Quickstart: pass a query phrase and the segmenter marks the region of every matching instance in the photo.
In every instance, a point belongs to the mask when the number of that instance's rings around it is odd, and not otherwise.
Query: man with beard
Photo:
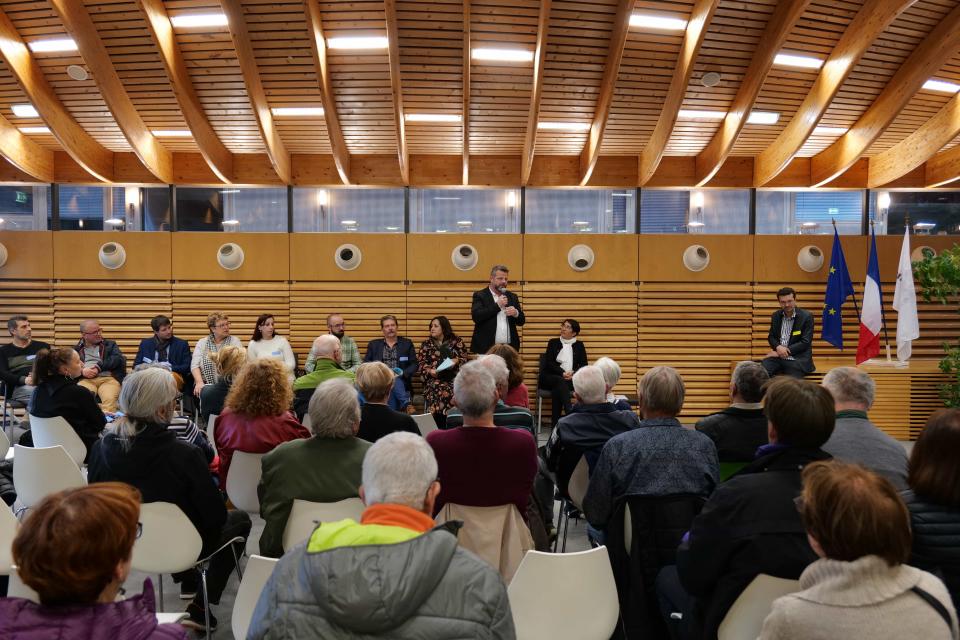
[[[333,335],[340,340],[342,357],[341,364],[342,368],[348,371],[355,372],[358,367],[362,362],[357,345],[353,338],[345,335],[345,321],[341,315],[336,313],[328,316],[326,321],[329,334]],[[313,372],[316,361],[316,354],[311,350],[306,361],[305,368],[306,372]]]

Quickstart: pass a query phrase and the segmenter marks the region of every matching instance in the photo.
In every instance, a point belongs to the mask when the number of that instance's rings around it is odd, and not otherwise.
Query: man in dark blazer
[[[473,294],[471,309],[471,316],[475,324],[471,342],[471,350],[478,354],[485,354],[490,347],[497,343],[509,343],[515,350],[520,351],[520,340],[517,328],[526,322],[517,294],[507,290],[509,270],[505,265],[495,265],[491,270],[489,286]]]
[[[783,287],[777,293],[780,310],[773,312],[768,339],[771,350],[762,361],[763,366],[771,377],[783,374],[798,378],[802,378],[815,370],[812,354],[812,344],[814,329],[814,321],[811,313],[796,306],[796,291],[789,287]]]

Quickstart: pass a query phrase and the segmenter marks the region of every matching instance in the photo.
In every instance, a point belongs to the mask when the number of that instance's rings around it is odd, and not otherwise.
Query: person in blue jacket
[[[191,377],[190,367],[191,359],[191,354],[188,343],[184,340],[174,336],[171,319],[164,315],[158,315],[151,319],[151,327],[154,332],[154,336],[142,340],[134,361],[134,370],[143,365],[155,365],[159,364],[169,369],[177,384],[177,388],[182,390],[184,381]]]

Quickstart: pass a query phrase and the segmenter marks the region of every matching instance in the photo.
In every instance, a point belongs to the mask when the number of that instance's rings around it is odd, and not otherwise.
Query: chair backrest
[[[3,430],[0,424],[0,460],[6,459],[7,454],[11,447],[10,441],[6,434]],[[1,420],[4,418],[0,417],[0,419]]]
[[[179,507],[171,503],[162,502],[142,503],[140,512],[141,536],[135,541],[132,554],[132,567],[145,573],[159,574],[181,572],[193,567],[197,563],[202,547],[202,540],[195,527]]]
[[[246,565],[236,596],[232,612],[231,625],[234,637],[238,639],[245,639],[258,599],[279,560],[258,555],[251,555]]]
[[[298,499],[294,500],[283,534],[282,542],[285,552],[310,537],[319,522],[333,522],[349,518],[359,521],[364,509],[362,501],[356,496],[335,502],[325,503],[314,502]]]
[[[525,554],[534,548],[532,536],[517,507],[513,503],[488,507],[469,506],[452,503],[446,503],[435,520],[440,523],[450,520],[463,521],[463,526],[458,533],[459,545],[479,556],[499,572],[506,583],[510,582]]]
[[[214,429],[216,420],[220,414],[209,414],[206,427],[206,434],[209,442],[214,451],[216,456],[217,452],[214,434]]]
[[[610,637],[617,625],[619,617],[619,604],[615,582],[606,548],[602,546],[588,551],[563,554],[556,554],[531,551],[526,554],[508,587],[508,594],[518,640],[605,640]]]
[[[49,494],[66,489],[85,485],[86,481],[78,466],[61,445],[49,447],[25,447],[18,444],[14,446],[16,459],[13,470],[14,484],[18,500],[24,507],[33,507]]]
[[[43,418],[30,415],[30,425],[34,446],[39,447],[49,447],[61,445],[75,462],[79,465],[83,464],[87,454],[86,446],[66,419],[60,416],[48,418]]]
[[[626,548],[628,554],[636,550],[636,555],[631,555],[631,562],[639,562],[646,585],[652,586],[660,569],[676,562],[676,550],[682,538],[705,503],[705,497],[693,494],[674,494],[663,496],[628,496],[623,500],[624,522],[624,536],[629,535],[630,546]]]
[[[301,425],[305,428],[312,432],[312,419],[308,413],[305,413],[301,421]]]
[[[718,640],[738,640],[744,638],[755,638],[759,637],[764,620],[771,611],[774,600],[788,594],[800,591],[799,581],[786,579],[760,574],[754,579],[740,595],[728,611],[718,630]]]
[[[569,480],[567,489],[571,501],[578,509],[582,510],[582,506],[589,484],[589,467],[585,457],[581,457],[573,471]]]
[[[428,414],[422,414],[414,415],[413,417],[417,424],[419,430],[422,436],[425,437],[433,431],[437,430],[437,426],[432,414],[426,413]]]
[[[7,597],[12,598],[20,598],[32,601],[39,604],[39,597],[37,593],[23,582],[18,573],[15,567],[11,567],[7,592]]]
[[[264,454],[257,454],[239,451],[235,451],[232,457],[226,481],[226,493],[233,505],[243,511],[254,514],[259,514],[260,506],[257,488],[262,474],[261,461]]]
[[[0,505],[0,575],[8,575],[13,564],[12,551],[12,543],[17,531],[18,522],[12,510],[5,505]]]

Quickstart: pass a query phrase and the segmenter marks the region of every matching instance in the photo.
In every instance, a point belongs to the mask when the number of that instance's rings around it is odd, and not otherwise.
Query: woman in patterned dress
[[[455,334],[448,319],[444,316],[437,316],[430,320],[429,331],[430,337],[423,342],[418,353],[418,371],[424,383],[424,394],[425,410],[433,415],[438,427],[445,426],[445,414],[452,407],[453,391],[453,382],[460,365],[465,361],[466,349],[462,339]],[[453,362],[453,366],[440,371],[436,370],[448,358]]]

